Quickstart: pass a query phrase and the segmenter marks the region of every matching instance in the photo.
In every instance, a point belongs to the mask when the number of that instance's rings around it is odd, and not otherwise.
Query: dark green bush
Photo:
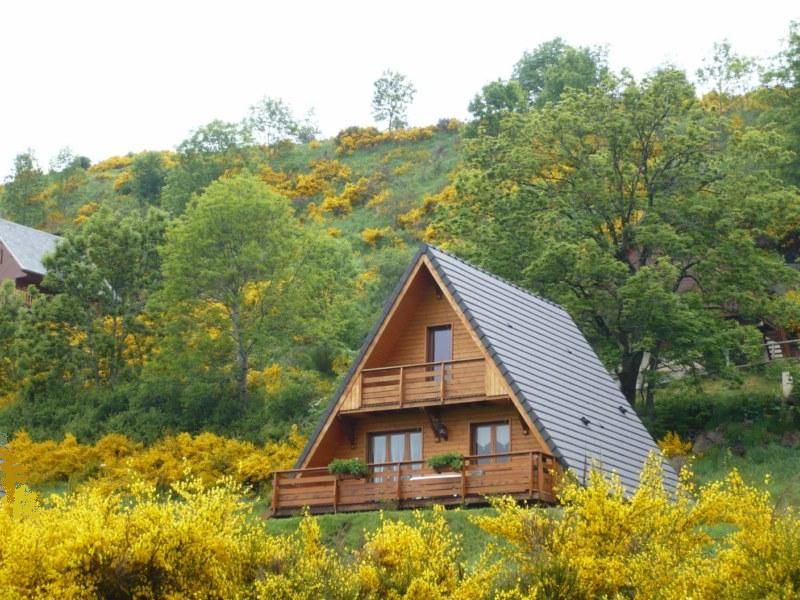
[[[448,469],[459,470],[463,467],[464,462],[464,458],[461,453],[451,452],[434,455],[430,457],[426,462],[428,466],[436,470]]]
[[[365,477],[368,473],[368,467],[364,462],[357,458],[350,459],[334,459],[328,466],[329,473],[343,475],[353,475],[359,477]]]

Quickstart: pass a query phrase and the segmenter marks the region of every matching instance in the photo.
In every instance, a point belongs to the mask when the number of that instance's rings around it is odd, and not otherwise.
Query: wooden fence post
[[[400,367],[399,396],[399,408],[403,408],[404,384],[404,367]]]
[[[445,404],[445,363],[441,361],[440,366],[441,371],[440,380],[440,398],[441,404]]]
[[[537,480],[539,495],[541,499],[544,491],[544,464],[543,457],[540,452],[538,455],[538,467]]]
[[[335,476],[333,481],[334,485],[333,502],[333,511],[335,515],[337,512],[339,496],[339,489],[338,482],[339,484],[338,476]]]
[[[532,497],[534,489],[534,452],[531,451],[529,454],[529,495]]]
[[[400,508],[402,504],[401,493],[401,467],[398,463],[396,473],[396,496],[398,504],[398,508]]]
[[[276,514],[278,507],[278,472],[273,473],[273,481],[271,509],[272,515]]]

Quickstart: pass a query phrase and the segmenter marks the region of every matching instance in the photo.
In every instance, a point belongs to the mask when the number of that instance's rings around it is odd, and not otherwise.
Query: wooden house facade
[[[438,249],[426,245],[416,255],[340,387],[294,469],[273,474],[272,514],[294,514],[306,506],[313,512],[373,509],[388,506],[485,503],[487,495],[503,494],[530,501],[555,502],[553,487],[560,471],[571,468],[580,477],[591,463],[622,474],[626,485],[638,483],[638,470],[655,444],[565,310]],[[365,477],[345,477],[328,473],[328,466],[336,459],[358,459],[368,466]],[[461,467],[438,472],[427,463],[433,457],[448,454],[463,455]]]

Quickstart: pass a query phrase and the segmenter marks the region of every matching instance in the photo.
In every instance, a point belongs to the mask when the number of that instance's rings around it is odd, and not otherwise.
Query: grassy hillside
[[[378,529],[382,521],[397,521],[414,525],[416,511],[387,510],[379,512],[346,513],[321,515],[316,518],[321,530],[322,540],[326,547],[333,549],[343,556],[350,556],[362,547],[367,534]],[[462,553],[458,558],[464,561],[470,566],[476,564],[481,554],[489,543],[499,541],[473,523],[469,518],[480,515],[492,515],[496,512],[491,508],[470,508],[445,511],[445,518],[451,531],[461,537]],[[266,532],[273,535],[287,535],[295,532],[302,517],[268,519],[265,524]],[[423,510],[419,513],[430,515],[431,510]]]
[[[286,143],[274,148],[254,147],[240,150],[246,157],[246,168],[257,173],[266,167],[289,180],[311,173],[315,163],[322,161],[337,161],[352,170],[345,183],[365,178],[374,182],[372,191],[387,192],[385,200],[372,206],[354,205],[352,212],[327,216],[345,233],[357,238],[365,227],[397,226],[397,217],[417,206],[425,195],[438,192],[447,184],[449,174],[457,164],[460,141],[458,130],[432,127],[413,131],[420,131],[417,137],[398,139],[384,136],[345,151],[333,139],[305,144]],[[39,191],[36,202],[44,207],[45,215],[43,221],[27,223],[54,232],[62,232],[73,228],[100,206],[110,205],[117,209],[134,208],[137,204],[136,194],[131,189],[132,166],[139,155],[130,154],[99,160],[86,169],[73,164],[62,171],[40,174]],[[166,174],[179,167],[180,155],[173,152],[162,152],[163,164]],[[319,198],[312,196],[294,200],[298,209]]]
[[[208,140],[215,130],[206,128],[172,152],[147,152],[107,158],[92,165],[80,156],[48,174],[35,169],[19,175],[0,190],[0,216],[75,238],[84,236],[80,249],[97,245],[90,270],[107,268],[100,263],[117,255],[104,244],[122,231],[131,237],[117,249],[146,245],[109,270],[144,277],[127,314],[120,316],[116,305],[100,309],[96,298],[88,299],[77,289],[44,299],[29,313],[8,313],[17,324],[1,334],[0,355],[16,357],[0,362],[0,428],[10,432],[23,428],[36,439],[61,439],[66,432],[92,442],[111,430],[151,442],[169,432],[209,430],[259,441],[285,436],[291,423],[311,427],[337,380],[366,334],[416,248],[420,232],[419,209],[427,196],[442,191],[459,158],[460,135],[457,122],[446,122],[440,126],[381,133],[371,128],[350,128],[335,139],[305,144],[282,143],[271,147]],[[332,299],[322,327],[306,336],[284,333],[275,341],[260,340],[252,365],[259,372],[247,381],[259,398],[245,410],[233,406],[230,384],[234,353],[227,346],[230,336],[217,336],[217,327],[190,327],[187,331],[198,333],[221,354],[205,368],[199,365],[209,353],[189,357],[193,347],[182,342],[170,351],[160,352],[170,340],[171,328],[182,326],[177,315],[167,316],[166,304],[149,301],[165,286],[157,248],[164,246],[164,232],[179,222],[193,198],[199,202],[210,185],[224,185],[243,174],[266,184],[290,201],[298,228],[307,230],[308,238],[340,249],[341,260],[318,270],[336,278],[343,289],[326,295]],[[56,351],[48,342],[24,342],[34,336],[25,326],[45,335],[45,322],[71,323],[55,338],[66,347]],[[122,353],[105,355],[115,344],[141,355],[110,371],[105,365]],[[141,337],[122,335],[108,324],[118,318]],[[94,305],[98,312],[81,321],[81,310],[69,309]],[[132,264],[144,255],[153,255],[149,264],[138,270]],[[78,269],[82,261],[70,256],[63,268]],[[233,194],[225,206],[235,207],[240,200]],[[263,374],[276,379],[266,391]],[[304,266],[303,278],[310,281],[312,270]],[[197,368],[200,375],[188,376],[187,371]],[[269,231],[267,220],[259,231]],[[115,382],[108,378],[124,372]]]
[[[682,439],[693,441],[693,452],[689,460],[698,485],[720,479],[733,469],[737,469],[747,483],[769,490],[778,506],[800,506],[800,421],[796,401],[796,390],[786,402],[782,400],[780,390],[780,371],[797,369],[793,364],[787,362],[770,364],[765,370],[744,374],[740,379],[731,381],[710,380],[698,382],[676,382],[660,392],[653,415],[645,416],[645,423],[656,438],[660,440],[669,430],[678,433]]]

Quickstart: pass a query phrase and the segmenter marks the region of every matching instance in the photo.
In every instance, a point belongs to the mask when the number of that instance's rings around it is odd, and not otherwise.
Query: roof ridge
[[[490,277],[508,285],[524,293],[564,311],[568,312],[565,307],[551,300],[493,273],[435,245],[425,243],[422,245],[426,250],[431,249],[450,257]]]
[[[37,234],[49,236],[55,238],[61,239],[63,237],[46,231],[22,224],[11,221],[7,219],[0,218],[0,222],[5,223],[17,228],[26,229],[36,233]]]

